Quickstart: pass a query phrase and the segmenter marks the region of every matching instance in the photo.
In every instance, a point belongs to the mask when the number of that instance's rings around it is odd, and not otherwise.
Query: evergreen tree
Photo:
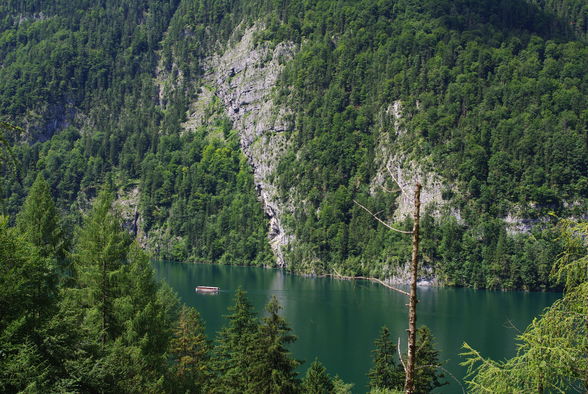
[[[333,393],[334,387],[331,377],[328,374],[326,368],[317,360],[315,360],[308,369],[302,383],[302,390],[304,393],[315,394],[322,394]]]
[[[78,318],[81,323],[79,342],[84,345],[75,361],[70,362],[71,368],[80,379],[75,385],[78,391],[95,391],[130,392],[134,391],[161,392],[165,390],[169,364],[166,354],[171,336],[173,315],[177,299],[166,290],[158,287],[147,256],[136,243],[130,243],[130,238],[121,225],[120,217],[111,209],[112,196],[104,190],[98,196],[91,211],[85,219],[75,245],[75,266],[79,288],[68,289],[65,301],[79,311]]]
[[[29,193],[17,218],[17,229],[24,235],[27,240],[38,248],[42,257],[49,257],[58,259],[61,263],[65,257],[66,247],[64,243],[64,234],[61,226],[59,214],[52,198],[49,185],[40,172],[29,190]]]
[[[135,391],[160,392],[164,390],[165,378],[168,372],[168,361],[167,352],[171,337],[172,323],[160,294],[148,257],[135,241],[128,247],[127,262],[123,267],[123,272],[116,277],[115,287],[120,291],[113,303],[116,326],[121,328],[121,333],[114,341],[107,357],[109,373],[115,377],[116,387],[125,392]],[[170,302],[178,302],[174,297]]]
[[[434,348],[434,338],[430,330],[427,326],[420,326],[417,331],[415,381],[415,389],[417,393],[422,393],[429,392],[436,388],[447,384],[447,382],[442,382],[444,375],[439,372],[440,363],[439,360],[439,351]]]
[[[368,374],[370,381],[369,383],[371,388],[392,389],[401,389],[404,384],[404,372],[400,366],[395,363],[397,347],[392,342],[390,338],[390,333],[388,328],[384,326],[381,329],[379,337],[374,342],[375,347],[374,352],[374,365]]]
[[[295,341],[296,337],[290,333],[291,329],[286,322],[279,314],[280,306],[276,297],[272,297],[266,308],[267,315],[260,324],[254,351],[254,362],[252,370],[253,377],[249,387],[251,392],[262,393],[294,393],[298,391],[300,384],[295,370],[301,362],[292,358],[286,347]]]
[[[204,392],[204,388],[210,376],[209,365],[209,344],[204,331],[204,325],[197,311],[193,308],[183,305],[180,311],[179,318],[177,325],[174,331],[174,336],[170,343],[170,352],[177,363],[174,367],[175,375],[175,384],[174,389],[178,392],[195,393]]]
[[[116,278],[122,274],[122,266],[126,260],[130,238],[122,228],[120,218],[112,211],[112,194],[103,189],[95,200],[91,211],[84,219],[83,226],[79,229],[75,247],[75,266],[78,282],[84,292],[84,301],[90,309],[87,318],[100,322],[92,326],[96,329],[95,335],[101,339],[102,344],[106,343],[107,339],[115,337],[120,331],[120,327],[116,327],[116,320],[114,316],[113,301],[117,294]]]
[[[353,389],[354,385],[353,383],[347,383],[342,380],[337,374],[333,379],[333,387],[334,385],[333,392],[335,394],[351,394]]]
[[[252,371],[253,353],[255,342],[258,338],[258,324],[257,317],[243,290],[239,289],[236,292],[234,305],[228,309],[230,314],[226,316],[229,324],[219,332],[217,338],[217,343],[213,351],[213,368],[215,376],[210,391],[220,393],[235,392],[245,392],[249,387],[249,383],[253,378]]]
[[[57,300],[57,293],[55,276],[46,259],[40,257],[36,248],[30,244],[12,228],[7,226],[7,218],[0,216],[0,376],[0,392],[15,392],[27,389],[33,391],[44,391],[50,375],[50,366],[47,362],[43,336],[41,332],[43,327],[55,311],[55,304]]]

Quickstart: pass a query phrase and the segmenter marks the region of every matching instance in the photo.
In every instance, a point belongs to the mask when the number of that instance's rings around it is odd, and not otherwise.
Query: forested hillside
[[[17,163],[3,162],[0,198],[12,224],[36,175],[42,172],[67,218],[64,232],[71,234],[103,183],[111,183],[130,212],[126,226],[159,258],[233,264],[276,264],[272,252],[283,251],[285,267],[299,272],[365,274],[386,277],[399,274],[408,258],[409,238],[386,230],[353,201],[358,201],[386,220],[409,229],[410,221],[404,219],[402,202],[418,178],[429,196],[423,220],[423,258],[427,273],[447,284],[478,287],[544,289],[556,285],[550,281],[551,263],[561,248],[552,229],[555,217],[586,218],[588,191],[588,7],[583,0],[533,1],[368,0],[354,1],[173,0],[165,1],[5,1],[0,7],[0,119],[20,127],[22,131],[4,131]],[[237,84],[244,72],[229,69],[225,76],[214,59],[234,47],[251,32],[258,53],[270,54],[281,45],[291,49],[286,57],[257,59],[256,68],[281,64],[275,85],[266,87],[275,111],[269,118],[284,118],[286,127],[265,130],[248,145],[249,135],[235,119],[265,121],[256,109],[243,115],[247,99],[228,106],[225,85]],[[208,94],[212,96],[197,127],[188,128],[195,106]],[[386,167],[399,177],[407,193],[398,193]],[[263,157],[272,157],[271,174],[264,173]],[[282,142],[277,155],[277,144],[261,144],[277,135]],[[283,234],[277,250],[275,231]]]

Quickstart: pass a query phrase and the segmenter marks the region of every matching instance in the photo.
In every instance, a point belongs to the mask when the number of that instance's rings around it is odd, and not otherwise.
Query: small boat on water
[[[217,293],[221,290],[220,289],[219,287],[209,286],[197,286],[194,290],[198,293],[203,293],[212,294]]]

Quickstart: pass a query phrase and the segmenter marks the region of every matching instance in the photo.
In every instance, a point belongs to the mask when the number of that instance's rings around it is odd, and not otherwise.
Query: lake
[[[363,281],[347,281],[328,278],[301,277],[278,270],[249,267],[153,262],[158,278],[166,281],[178,294],[182,301],[198,310],[206,323],[206,330],[211,339],[226,322],[224,316],[233,302],[235,290],[240,287],[246,291],[249,299],[259,314],[272,296],[276,296],[283,307],[282,314],[289,323],[298,339],[290,348],[295,358],[306,361],[301,370],[301,375],[316,357],[320,360],[332,376],[338,375],[346,382],[355,384],[354,393],[368,392],[367,373],[372,366],[371,354],[374,342],[382,325],[388,326],[394,338],[402,337],[402,350],[406,352],[407,297],[379,285]],[[544,308],[552,304],[561,294],[555,293],[505,292],[456,288],[419,288],[419,297],[417,326],[427,325],[432,331],[446,369],[458,379],[463,379],[466,370],[458,364],[463,361],[459,356],[463,342],[467,342],[485,356],[498,360],[513,356],[516,352],[514,338],[519,330],[523,330]],[[219,286],[222,291],[215,295],[196,294],[193,288],[198,285]],[[462,393],[460,385],[448,377],[450,384],[435,391],[441,393]]]

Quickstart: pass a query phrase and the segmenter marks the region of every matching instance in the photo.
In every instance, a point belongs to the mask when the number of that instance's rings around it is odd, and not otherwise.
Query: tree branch
[[[366,280],[377,283],[385,287],[407,296],[411,295],[407,292],[390,285],[379,279],[374,277],[356,276],[344,276],[340,274],[334,269],[335,274],[327,274],[324,276],[329,276],[340,279],[351,280]]]
[[[386,223],[373,213],[366,207],[355,200],[353,200],[354,202],[366,211],[379,222],[389,229],[396,232],[406,234],[412,234],[412,231],[408,231],[397,229],[393,227]]]
[[[399,336],[397,344],[397,348],[399,359],[403,367],[405,374],[407,373],[407,369],[402,357],[401,349],[400,345],[400,338]]]
[[[395,176],[394,176],[392,171],[389,166],[390,165],[386,165],[386,168],[389,174],[394,181],[398,186],[403,194],[407,195],[407,194],[402,186]]]

